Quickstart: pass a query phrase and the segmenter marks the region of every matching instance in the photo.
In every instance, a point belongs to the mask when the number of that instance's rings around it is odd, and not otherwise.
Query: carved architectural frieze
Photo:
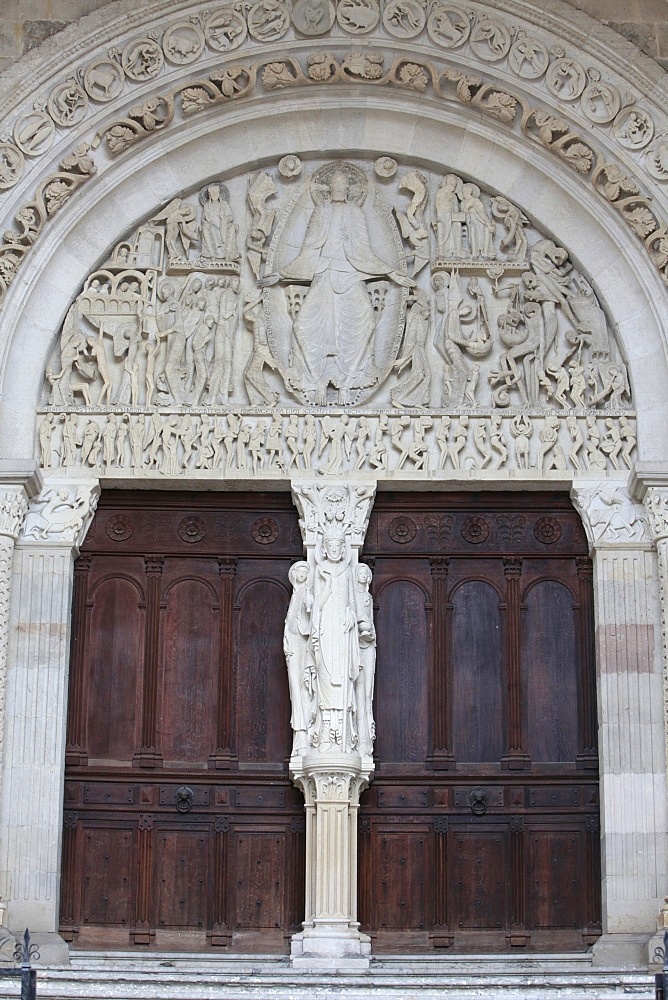
[[[439,0],[429,8],[416,0],[362,0],[323,0],[309,7],[306,3],[261,0],[249,6],[194,4],[187,18],[158,19],[141,35],[126,37],[107,53],[98,53],[52,87],[46,99],[20,110],[3,134],[1,188],[8,189],[18,182],[28,166],[51,148],[57,132],[66,132],[85,122],[97,109],[157,81],[176,67],[207,66],[216,61],[238,60],[244,51],[281,42],[285,48],[310,38],[337,44],[358,37],[382,46],[416,41],[431,58],[444,54],[478,72],[487,70],[515,78],[526,89],[562,105],[566,111],[579,113],[592,127],[607,132],[622,151],[631,151],[638,163],[655,179],[667,181],[666,147],[659,110],[643,108],[628,79],[613,78],[604,66],[586,65],[543,25],[520,24],[511,14],[493,10],[483,3],[452,3]],[[418,79],[420,66],[407,61],[404,77]],[[283,70],[269,70],[267,79],[285,76]],[[151,110],[161,116],[158,104]],[[140,114],[141,102],[132,109]]]
[[[534,228],[516,205],[454,174],[436,175],[384,156],[372,163],[342,160],[310,164],[292,154],[270,168],[174,198],[111,249],[108,259],[90,275],[68,312],[46,372],[45,399],[37,437],[42,467],[130,470],[137,475],[223,469],[257,475],[310,467],[335,476],[341,470],[461,469],[616,470],[631,466],[636,439],[630,384],[618,342],[592,286],[572,264],[567,251]]]
[[[571,478],[583,472],[610,474],[632,468],[636,441],[634,416],[616,412],[599,416],[582,412],[549,415],[527,411],[442,412],[368,411],[314,413],[293,411],[195,412],[168,410],[145,413],[120,410],[106,414],[91,412],[45,412],[40,418],[40,451],[43,468],[79,470],[110,479],[180,477],[190,479],[219,477],[246,479],[283,479],[302,469],[333,476],[343,473],[371,473],[380,477],[400,473],[413,478],[455,477],[472,473],[509,473],[515,470],[539,476],[550,474]]]

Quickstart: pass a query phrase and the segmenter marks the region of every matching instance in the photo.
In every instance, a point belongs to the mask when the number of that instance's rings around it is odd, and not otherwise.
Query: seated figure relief
[[[90,274],[65,316],[45,373],[44,422],[36,439],[45,468],[74,465],[186,473],[221,465],[279,475],[289,468],[314,468],[330,475],[349,470],[418,472],[517,468],[618,470],[630,464],[636,436],[631,391],[623,354],[593,285],[573,264],[566,249],[534,226],[510,200],[454,173],[435,174],[383,156],[374,163],[342,160],[308,163],[291,154],[261,172],[209,182],[199,191],[175,196],[117,243],[102,266]],[[218,446],[202,444],[211,417],[212,442],[220,426]],[[256,410],[265,412],[265,431],[257,430]],[[75,414],[94,413],[95,430]],[[227,419],[240,424],[231,442]],[[182,428],[184,414],[193,414],[187,431]]]

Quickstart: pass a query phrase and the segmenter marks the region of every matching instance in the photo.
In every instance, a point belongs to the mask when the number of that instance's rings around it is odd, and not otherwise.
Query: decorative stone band
[[[356,472],[381,478],[404,474],[414,477],[456,478],[466,474],[528,474],[563,473],[563,479],[589,471],[604,476],[632,468],[636,441],[634,412],[617,410],[536,412],[497,409],[448,414],[442,411],[371,410],[307,412],[292,410],[250,410],[241,411],[165,409],[151,413],[119,409],[111,413],[92,410],[63,413],[51,409],[42,411],[42,420],[50,420],[53,430],[42,438],[41,462],[44,470],[67,469],[118,480],[171,477],[190,479],[218,477],[233,479],[284,479],[303,469],[331,476]],[[278,434],[267,434],[270,423],[280,425]],[[297,434],[289,418],[297,414]]]
[[[544,108],[532,106],[524,96],[503,90],[497,83],[455,66],[399,58],[385,68],[386,55],[381,52],[315,52],[279,60],[262,60],[227,67],[203,77],[184,82],[166,94],[153,96],[128,110],[127,115],[103,127],[91,141],[94,148],[104,139],[111,155],[122,153],[140,140],[167,128],[175,118],[185,117],[253,95],[258,85],[266,94],[290,88],[357,83],[405,89],[417,95],[429,93],[438,99],[468,105],[521,133],[555,155],[590,181],[595,191],[618,210],[627,224],[645,245],[664,282],[668,283],[668,223],[642,194],[636,180],[627,174],[629,169],[604,157],[562,117]],[[89,142],[80,143],[60,162],[60,169],[40,183],[33,200],[16,211],[12,228],[6,227],[0,246],[0,306],[27,253],[43,230],[47,220],[63,207],[78,186],[97,171]],[[641,133],[642,110],[625,108],[622,114],[635,116],[635,134]],[[625,132],[631,133],[630,119]]]
[[[248,48],[280,42],[285,49],[310,36],[336,43],[361,35],[366,43],[391,47],[409,40],[431,57],[451,51],[475,74],[494,68],[521,81],[521,85],[583,115],[595,130],[609,131],[622,150],[643,151],[642,166],[651,177],[666,181],[665,146],[658,109],[641,107],[642,96],[635,89],[632,71],[626,75],[623,99],[617,81],[606,80],[606,66],[596,66],[592,52],[587,54],[587,67],[562,45],[568,38],[568,25],[560,21],[558,38],[543,19],[539,28],[526,19],[522,28],[476,4],[435,3],[430,10],[417,0],[387,0],[382,6],[375,0],[323,2],[314,20],[305,1],[288,4],[278,0],[259,0],[245,7],[220,6],[212,11],[207,3],[191,5],[188,20],[151,18],[143,36],[120,36],[115,22],[111,52],[94,56],[71,70],[70,79],[55,84],[44,107],[25,106],[3,138],[5,168],[0,188],[11,188],[54,143],[57,132],[85,125],[100,107],[119,99],[125,91],[129,99],[142,99],[137,91],[156,84],[176,67],[200,65],[205,73],[212,59],[241,58]],[[527,15],[506,4],[506,11],[518,21]],[[313,61],[321,66],[327,61],[324,52]],[[367,58],[359,53],[357,60],[362,66]]]

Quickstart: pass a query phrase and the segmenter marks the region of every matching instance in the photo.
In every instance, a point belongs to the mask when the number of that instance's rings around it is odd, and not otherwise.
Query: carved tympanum
[[[46,372],[46,402],[37,438],[43,468],[79,467],[176,476],[220,468],[249,475],[286,475],[292,468],[316,469],[331,476],[346,470],[426,472],[456,470],[620,471],[631,466],[636,439],[630,387],[622,354],[592,285],[574,268],[565,249],[534,228],[518,206],[453,173],[434,175],[384,156],[371,163],[339,160],[317,165],[288,154],[273,167],[173,198],[113,248],[106,263],[90,275],[68,312]]]

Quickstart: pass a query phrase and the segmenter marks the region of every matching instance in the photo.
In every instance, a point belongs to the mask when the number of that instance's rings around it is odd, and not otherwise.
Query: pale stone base
[[[596,941],[591,950],[593,967],[609,968],[614,967],[618,968],[637,969],[647,968],[648,962],[648,934],[604,934]]]
[[[348,971],[363,971],[369,968],[371,948],[370,937],[359,932],[355,925],[331,922],[307,926],[303,930],[292,937],[291,948],[291,964],[296,969],[319,970],[337,969]]]

